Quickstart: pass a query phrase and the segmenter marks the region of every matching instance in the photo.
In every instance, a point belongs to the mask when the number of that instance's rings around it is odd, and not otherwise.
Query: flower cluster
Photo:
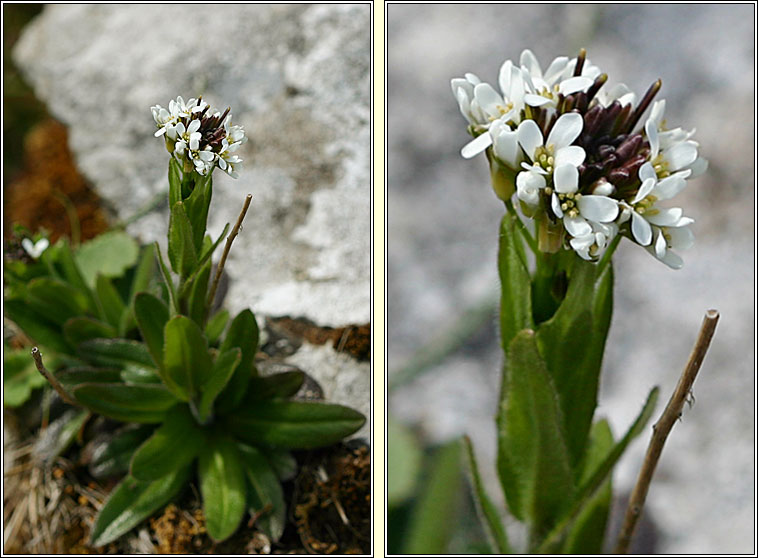
[[[667,128],[664,118],[665,100],[652,102],[662,83],[658,79],[640,100],[623,84],[603,90],[608,77],[588,61],[584,50],[575,58],[557,57],[544,72],[531,50],[523,50],[518,67],[508,59],[498,73],[500,92],[471,73],[451,81],[453,92],[473,138],[460,152],[467,159],[484,151],[489,159],[495,193],[507,203],[515,191],[524,214],[535,219],[539,230],[539,250],[553,253],[566,246],[588,261],[598,259],[618,234],[628,237],[673,269],[682,267],[682,260],[674,251],[692,246],[691,218],[683,216],[682,208],[661,208],[660,202],[671,199],[685,187],[687,179],[703,173],[708,163],[698,155],[698,144],[691,139],[694,131]],[[641,118],[650,106],[650,114],[644,122]]]
[[[234,152],[247,140],[242,126],[231,125],[231,116],[229,107],[222,113],[210,111],[210,105],[200,98],[186,101],[180,96],[175,100],[171,100],[167,109],[157,105],[150,108],[157,126],[156,137],[165,136],[167,150],[180,162],[184,164],[185,170],[195,170],[202,175],[207,175],[218,165],[221,169],[234,178],[238,177],[237,169],[242,161]]]

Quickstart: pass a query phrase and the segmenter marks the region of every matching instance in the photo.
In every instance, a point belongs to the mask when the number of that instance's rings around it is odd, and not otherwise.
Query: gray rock
[[[225,304],[233,314],[249,306],[259,315],[305,317],[320,325],[336,327],[370,322],[370,5],[358,5],[50,5],[27,28],[14,51],[14,59],[52,114],[69,127],[70,143],[79,167],[120,219],[128,218],[167,188],[168,155],[161,140],[153,137],[155,126],[149,109],[154,104],[165,106],[179,94],[186,99],[200,95],[219,111],[230,105],[234,123],[243,125],[250,140],[238,152],[245,162],[237,181],[216,170],[208,230],[216,239],[227,222],[235,223],[246,194],[253,194],[253,202],[225,267],[231,280]],[[327,393],[336,392],[342,402],[367,410],[370,393],[363,364],[347,361],[340,364],[341,375],[320,378]],[[166,206],[131,225],[128,230],[145,242],[164,241],[168,221]],[[312,366],[329,365],[326,356]],[[319,377],[319,371],[306,367],[307,372]]]

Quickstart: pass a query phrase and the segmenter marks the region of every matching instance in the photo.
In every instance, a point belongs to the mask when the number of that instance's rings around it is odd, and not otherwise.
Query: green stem
[[[611,242],[598,264],[599,268],[598,276],[603,272],[611,260],[611,258],[617,247],[621,239],[621,235],[617,234]]]
[[[504,201],[504,203],[507,210],[515,217],[514,222],[528,245],[536,256],[539,252],[536,242],[517,213],[511,200]]]

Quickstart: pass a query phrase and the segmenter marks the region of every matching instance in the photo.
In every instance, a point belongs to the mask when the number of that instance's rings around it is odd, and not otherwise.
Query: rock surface
[[[179,94],[186,99],[200,95],[219,111],[230,105],[234,123],[243,125],[250,140],[238,152],[245,161],[237,181],[216,170],[208,230],[216,239],[227,222],[235,223],[245,195],[251,193],[254,200],[225,267],[231,280],[225,304],[233,314],[249,306],[260,316],[280,316],[304,317],[320,325],[336,327],[370,322],[370,5],[232,5],[181,7],[170,5],[49,5],[26,29],[14,52],[14,59],[51,113],[69,127],[70,144],[81,170],[112,208],[117,219],[126,219],[166,191],[168,155],[161,140],[153,137],[155,127],[149,108],[155,104],[165,105]],[[368,409],[368,382],[349,383],[364,375],[365,365],[347,360],[339,369],[352,371],[322,382],[327,400],[336,392],[345,403]],[[129,226],[128,230],[146,242],[165,241],[168,214],[166,204]],[[346,385],[354,402],[345,399]]]
[[[657,553],[754,553],[755,403],[755,321],[754,16],[754,6],[698,5],[392,5],[388,8],[388,361],[390,377],[462,315],[463,311],[498,296],[496,237],[503,206],[491,191],[484,157],[464,161],[458,151],[470,138],[450,89],[450,79],[471,71],[492,84],[504,59],[517,59],[524,48],[532,49],[544,67],[555,57],[587,48],[589,58],[610,75],[609,83],[622,81],[640,94],[659,76],[664,81],[660,97],[667,99],[666,116],[671,124],[696,129],[702,155],[710,160],[710,172],[693,182],[679,197],[686,214],[695,218],[696,246],[684,254],[684,269],[673,272],[625,240],[616,255],[615,311],[604,365],[598,415],[609,417],[616,437],[627,429],[652,386],[661,385],[660,413],[683,368],[705,311],[717,307],[722,315],[712,346],[694,388],[696,402],[672,431],[645,507],[661,532]],[[494,424],[501,358],[495,326],[498,307],[493,301],[491,317],[467,343],[415,381],[392,393],[388,412],[420,428],[430,441],[437,442],[470,433],[493,495],[500,495],[494,471]],[[647,441],[647,433],[637,440],[616,471],[615,488],[621,492],[631,490]]]

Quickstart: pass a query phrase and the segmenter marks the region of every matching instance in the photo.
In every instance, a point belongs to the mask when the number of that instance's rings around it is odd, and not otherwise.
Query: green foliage
[[[29,356],[29,351],[25,349],[11,349],[8,345],[4,345],[3,380],[4,385],[3,394],[3,401],[5,407],[16,407],[21,405],[30,397],[32,390],[46,384],[45,378],[38,372],[34,363]]]
[[[135,240],[123,231],[111,231],[100,235],[94,239],[83,244],[75,255],[75,260],[85,282],[90,288],[94,288],[98,275],[112,278],[122,276],[126,270],[136,264],[139,256],[139,247]]]
[[[421,470],[422,454],[419,443],[410,431],[389,417],[387,424],[387,504],[390,508],[398,506],[410,498],[415,490]]]

